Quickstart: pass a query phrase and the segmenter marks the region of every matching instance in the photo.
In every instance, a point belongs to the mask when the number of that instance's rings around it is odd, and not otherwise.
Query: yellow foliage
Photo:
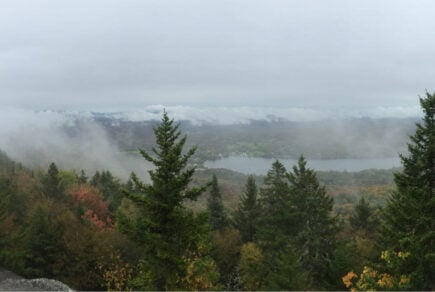
[[[409,284],[410,280],[408,276],[404,275],[401,275],[400,278],[400,282],[399,280],[400,285],[404,286]]]
[[[254,243],[248,242],[242,246],[241,250],[241,254],[239,266],[240,280],[242,285],[245,290],[258,290],[262,285],[264,280],[263,276],[264,276],[261,269],[264,258],[260,248]]]
[[[218,286],[219,274],[216,265],[212,258],[204,255],[204,246],[199,246],[196,254],[192,258],[186,259],[188,264],[187,267],[186,274],[180,281],[183,289],[194,291],[217,290],[221,287]]]
[[[367,291],[386,290],[406,290],[410,282],[409,276],[405,275],[397,275],[386,273],[381,273],[373,268],[365,265],[362,272],[358,277],[353,271],[349,272],[341,278],[344,285],[352,291],[361,290]],[[398,260],[402,260],[409,256],[410,252],[400,252],[396,253],[391,251],[386,250],[381,252],[381,259],[387,263],[387,267]]]
[[[378,280],[377,283],[380,287],[387,289],[391,289],[392,288],[394,284],[393,282],[394,280],[392,276],[386,273],[383,273]]]
[[[102,274],[103,279],[105,284],[108,291],[128,291],[127,283],[131,279],[133,270],[131,266],[127,263],[123,262],[120,255],[115,255],[111,252],[110,259],[110,263],[106,263],[102,258],[98,263],[98,268]]]

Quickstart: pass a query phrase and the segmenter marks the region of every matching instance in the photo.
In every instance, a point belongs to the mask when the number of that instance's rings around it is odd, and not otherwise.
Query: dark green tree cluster
[[[416,133],[410,137],[411,141],[408,145],[408,155],[401,155],[403,171],[396,173],[395,178],[397,189],[392,195],[386,209],[385,216],[386,224],[383,237],[386,247],[392,250],[411,253],[408,258],[400,265],[400,269],[403,274],[411,274],[411,290],[431,290],[435,289],[435,184],[435,94],[426,93],[426,97],[419,99],[424,114],[423,121],[417,125]]]
[[[240,260],[240,275],[242,284],[246,289],[275,290],[297,290],[332,287],[330,271],[335,249],[335,239],[337,232],[337,221],[332,215],[332,199],[328,197],[324,188],[319,185],[314,171],[306,167],[306,160],[301,156],[297,166],[293,166],[293,172],[288,172],[280,161],[275,161],[265,177],[263,186],[260,190],[260,195],[257,201],[257,187],[252,176],[248,178],[245,195],[241,198],[241,202],[234,216],[235,225],[239,229],[246,247]],[[256,267],[249,267],[249,251],[258,254],[251,264]],[[252,279],[259,279],[254,286]]]

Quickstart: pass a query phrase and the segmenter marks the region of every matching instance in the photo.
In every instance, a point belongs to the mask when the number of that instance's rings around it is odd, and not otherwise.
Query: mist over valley
[[[227,157],[246,157],[270,159],[296,159],[302,154],[309,160],[398,158],[398,153],[405,153],[408,136],[414,131],[418,113],[415,109],[396,108],[386,109],[373,109],[369,111],[339,111],[297,108],[218,108],[166,107],[167,111],[174,116],[188,138],[186,147],[198,146],[193,162],[202,167],[206,161],[212,161]],[[11,108],[1,109],[1,123],[9,125],[0,130],[1,137],[0,148],[14,159],[29,167],[46,168],[50,162],[55,162],[62,168],[79,170],[83,169],[90,173],[103,169],[110,169],[117,176],[127,180],[132,170],[143,177],[147,177],[146,171],[151,167],[138,158],[138,149],[150,150],[155,144],[153,136],[153,128],[159,121],[165,106],[150,106],[144,110],[120,112],[37,111]],[[387,164],[383,166],[375,163],[372,168],[390,168],[397,165]],[[249,169],[249,160],[245,160],[245,169]],[[349,169],[359,170],[358,165]],[[268,164],[262,168],[267,170]]]

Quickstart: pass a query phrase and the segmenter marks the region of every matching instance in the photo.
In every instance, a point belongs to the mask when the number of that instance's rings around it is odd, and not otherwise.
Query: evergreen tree
[[[119,180],[114,177],[111,172],[107,170],[101,172],[97,171],[91,180],[91,185],[99,189],[102,193],[104,199],[110,202],[109,208],[112,213],[120,206],[123,196]]]
[[[50,198],[61,199],[63,196],[63,189],[60,182],[59,172],[57,166],[52,162],[49,167],[47,174],[44,179],[44,193],[46,197]]]
[[[306,271],[304,271],[297,252],[292,244],[288,243],[285,247],[266,253],[266,270],[268,271],[264,279],[264,285],[261,290],[271,291],[294,290],[306,290],[310,288],[308,276]]]
[[[88,177],[86,175],[84,170],[82,169],[80,172],[80,176],[78,176],[78,182],[81,184],[86,184],[88,180]]]
[[[373,210],[363,196],[359,201],[355,208],[354,212],[349,220],[352,230],[355,231],[361,230],[365,231],[368,235],[374,232],[379,222],[374,216]]]
[[[290,198],[290,193],[287,172],[282,163],[277,160],[273,163],[264,180],[264,185],[260,192],[259,205],[259,214],[257,222],[258,229],[257,230],[256,239],[259,244],[265,251],[287,246],[291,236],[295,233],[294,225],[297,220],[295,210]]]
[[[91,177],[90,184],[95,187],[99,187],[100,182],[101,178],[100,172],[98,171],[96,171],[92,178]]]
[[[234,216],[234,222],[236,227],[240,232],[243,243],[250,242],[254,241],[254,237],[256,232],[256,222],[258,215],[257,193],[258,193],[257,185],[256,184],[255,179],[252,175],[248,177],[245,188],[245,194],[241,197],[241,201],[236,212]]]
[[[253,242],[248,242],[242,246],[239,268],[240,280],[241,284],[245,290],[261,290],[270,291],[293,290],[305,290],[309,288],[307,278],[307,273],[302,270],[301,265],[296,252],[291,244],[278,249],[265,252]]]
[[[285,168],[279,161],[275,161],[264,180],[264,186],[261,190],[260,194],[259,203],[260,210],[257,222],[258,229],[255,237],[264,257],[265,261],[262,266],[267,272],[264,277],[264,282],[259,289],[273,290],[308,289],[308,284],[306,274],[301,267],[301,263],[295,251],[295,246],[293,245],[294,237],[297,231],[297,223],[299,219],[294,204],[291,199],[290,187],[288,179],[288,174]]]
[[[25,252],[24,259],[25,275],[32,278],[41,277],[54,278],[59,275],[62,269],[58,264],[63,257],[66,248],[63,241],[63,227],[55,223],[50,213],[50,210],[42,206],[37,206],[34,213],[31,218],[30,223],[25,232],[25,242],[24,240]]]
[[[403,252],[409,252],[410,254],[405,262],[400,267],[404,274],[411,273],[412,290],[435,290],[435,280],[434,276],[435,266],[435,219],[434,215],[435,205],[435,94],[426,93],[426,97],[419,99],[424,115],[422,123],[418,123],[415,134],[410,137],[411,141],[408,145],[409,156],[400,155],[404,170],[395,174],[395,182],[397,186],[397,191],[393,192],[389,200],[385,213],[386,229],[383,233],[385,242],[389,248]]]
[[[196,215],[182,205],[184,200],[194,200],[204,191],[205,187],[187,189],[195,170],[195,167],[187,167],[189,158],[194,154],[196,148],[192,148],[185,154],[181,153],[187,137],[180,138],[181,133],[178,125],[164,112],[161,124],[154,128],[158,148],[153,147],[154,157],[143,150],[139,151],[145,159],[155,164],[155,169],[149,171],[151,185],[145,184],[133,173],[132,178],[136,192],[127,193],[127,197],[134,202],[140,213],[136,219],[130,220],[121,214],[119,218],[119,223],[122,230],[144,248],[144,259],[142,265],[141,278],[135,281],[137,289],[147,290],[154,289],[161,290],[177,288],[177,283],[186,276],[187,267],[190,260],[197,254],[199,249],[205,249],[204,244],[207,233],[207,223],[204,216]]]
[[[293,167],[293,172],[289,174],[289,179],[291,183],[291,192],[293,204],[296,206],[298,231],[295,240],[295,244],[297,249],[300,254],[303,267],[308,271],[316,287],[320,289],[326,287],[326,284],[335,246],[335,237],[337,233],[336,218],[332,216],[333,200],[326,193],[325,188],[320,186],[314,171],[306,167],[306,160],[301,155],[297,165]]]
[[[216,175],[213,175],[211,186],[210,197],[209,195],[207,205],[210,216],[210,224],[211,230],[223,230],[227,225],[227,220],[224,209],[220,192]]]

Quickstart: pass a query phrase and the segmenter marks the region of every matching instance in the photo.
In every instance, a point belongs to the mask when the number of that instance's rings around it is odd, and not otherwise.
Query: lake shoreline
[[[371,169],[389,169],[401,166],[401,162],[399,157],[392,157],[388,158],[358,158],[336,159],[315,159],[307,160],[307,166],[317,171],[339,171],[356,172]],[[242,156],[231,156],[213,160],[208,160],[203,163],[204,167],[209,168],[223,168],[247,174],[255,174],[259,175],[264,174],[270,169],[271,165],[275,160],[279,160],[287,169],[291,169],[298,161],[295,159],[279,159]]]

